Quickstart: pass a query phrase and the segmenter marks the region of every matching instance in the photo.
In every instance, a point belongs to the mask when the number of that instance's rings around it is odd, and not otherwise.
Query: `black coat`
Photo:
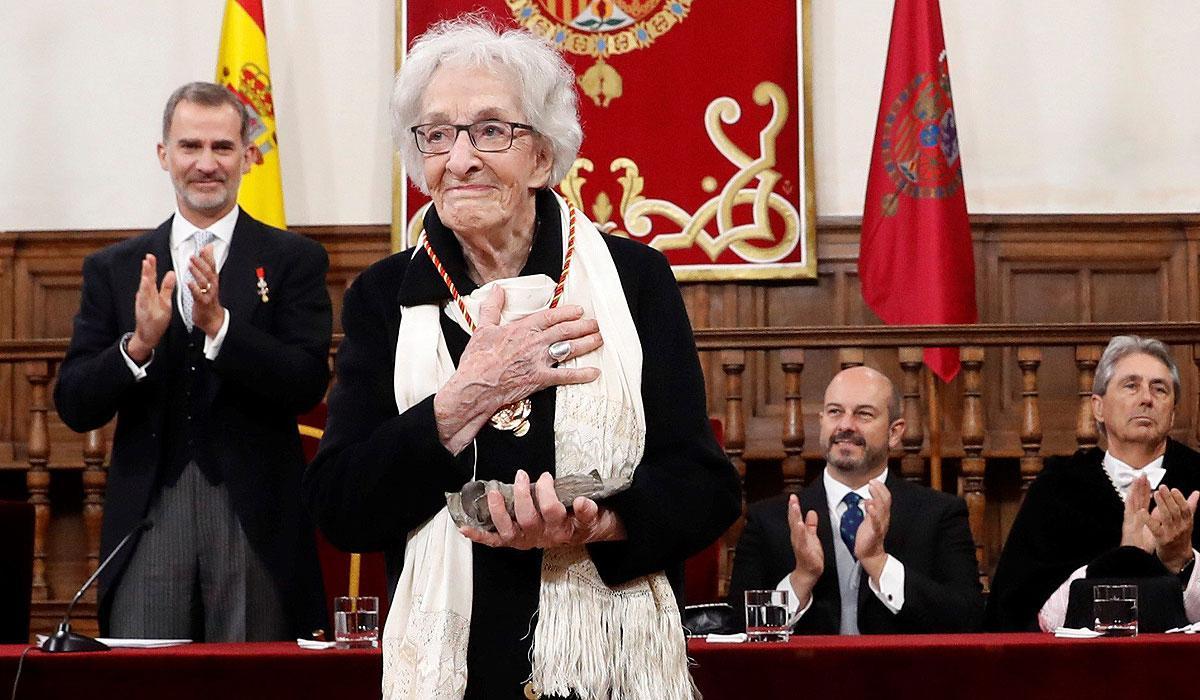
[[[167,414],[185,398],[175,394],[189,357],[207,363],[202,395],[191,398],[197,434],[194,457],[202,469],[223,479],[246,535],[279,585],[296,635],[325,625],[324,601],[312,527],[300,504],[299,492],[304,460],[295,419],[320,401],[329,380],[328,353],[331,334],[331,306],[325,281],[329,257],[318,243],[265,225],[241,211],[219,279],[220,302],[230,311],[230,325],[216,360],[202,359],[202,333],[188,334],[177,309],[144,378],[136,382],[118,347],[123,334],[135,328],[134,305],[142,260],[147,253],[156,255],[159,284],[172,265],[170,246],[171,218],[153,231],[100,250],[84,259],[81,303],[69,348],[59,373],[54,396],[59,415],[70,428],[82,432],[101,427],[116,416],[102,527],[101,558],[144,517],[176,444],[166,444],[184,437],[169,434]],[[128,546],[101,577],[101,623],[105,626],[110,597],[133,548]],[[269,286],[269,301],[264,303],[257,292],[259,266]]]
[[[966,504],[959,498],[905,481],[892,469],[885,483],[892,495],[890,522],[884,545],[885,551],[905,566],[904,604],[899,613],[892,613],[871,591],[864,571],[859,589],[858,628],[864,634],[971,632],[979,628],[983,606],[973,539],[970,532]],[[761,501],[749,507],[746,525],[737,546],[731,583],[730,602],[738,610],[742,610],[744,590],[773,589],[796,567],[787,521],[788,493]],[[818,514],[818,535],[824,551],[824,570],[813,590],[813,603],[794,628],[797,634],[838,634],[840,627],[841,603],[832,529],[823,478],[819,476],[799,494],[802,513],[814,511]]]
[[[407,534],[445,506],[445,492],[456,491],[470,478],[474,453],[478,454],[477,478],[512,482],[519,467],[533,479],[554,469],[553,423],[555,392],[552,387],[532,395],[531,429],[523,438],[485,425],[471,447],[455,458],[439,443],[431,396],[398,414],[393,383],[396,343],[402,306],[444,302],[450,295],[425,252],[396,254],[367,268],[346,293],[343,310],[345,337],[339,351],[327,425],[320,451],[306,473],[303,493],[318,525],[334,545],[353,551],[384,550],[389,564],[389,591],[399,576]],[[647,424],[645,451],[631,488],[606,502],[622,519],[629,539],[588,545],[589,553],[604,581],[612,586],[664,569],[677,585],[685,558],[710,544],[735,520],[740,505],[737,474],[716,443],[706,413],[703,378],[683,300],[664,256],[641,243],[604,235],[623,288],[611,290],[626,297],[643,351],[642,395]],[[541,552],[473,546],[474,595],[469,644],[467,697],[523,697],[520,687],[531,670],[528,659],[540,580]],[[531,254],[522,275],[542,273],[557,280],[562,264],[559,213],[545,193],[538,196],[538,225]],[[453,235],[432,214],[425,219],[428,238],[461,294],[469,294],[477,287],[466,274],[461,249]],[[469,337],[442,314],[442,328],[452,360],[457,364]]]
[[[1031,485],[1010,532],[997,567],[988,604],[986,626],[990,631],[1038,630],[1037,614],[1050,596],[1076,569],[1110,553],[1120,545],[1123,516],[1123,502],[1103,469],[1104,450],[1094,448],[1079,451],[1070,457],[1047,460],[1042,471]],[[1168,440],[1163,465],[1166,471],[1162,484],[1179,490],[1186,496],[1200,488],[1200,454],[1173,440]],[[1200,528],[1193,528],[1193,547],[1200,547]]]

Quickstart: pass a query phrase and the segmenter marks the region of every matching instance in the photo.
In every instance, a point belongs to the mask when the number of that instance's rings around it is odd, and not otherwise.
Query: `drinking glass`
[[[788,592],[781,590],[747,590],[745,594],[746,633],[749,641],[787,641],[792,633],[788,623]]]
[[[1094,597],[1094,630],[1107,636],[1136,636],[1138,632],[1138,590],[1136,585],[1095,585],[1093,589]]]
[[[379,627],[378,620],[379,602],[377,596],[363,596],[353,597],[343,596],[334,598],[335,647],[340,648],[373,648],[378,646]]]

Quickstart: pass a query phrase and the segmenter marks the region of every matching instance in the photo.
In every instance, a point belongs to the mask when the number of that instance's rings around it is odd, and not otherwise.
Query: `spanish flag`
[[[286,226],[282,189],[274,105],[270,74],[262,0],[226,0],[216,71],[216,81],[237,95],[246,106],[251,118],[250,139],[257,147],[257,160],[241,181],[237,203],[251,215],[269,225],[281,228]]]

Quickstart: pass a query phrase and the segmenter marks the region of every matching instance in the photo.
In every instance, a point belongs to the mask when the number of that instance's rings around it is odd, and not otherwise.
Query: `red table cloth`
[[[861,698],[932,700],[943,698],[993,699],[1150,697],[1152,688],[1170,689],[1170,697],[1193,697],[1200,686],[1200,639],[1192,635],[1149,635],[1120,639],[1059,639],[1043,634],[980,634],[960,635],[845,637],[794,637],[788,643],[712,644],[693,639],[689,644],[695,678],[706,700],[753,698],[810,698],[818,700]],[[301,650],[293,643],[199,644],[152,650],[120,649],[102,653],[50,655],[33,649],[26,658],[17,697],[22,698],[97,698],[190,700],[204,698],[335,698],[342,700],[379,697],[382,662],[378,650]],[[0,645],[0,697],[8,698],[22,645]]]

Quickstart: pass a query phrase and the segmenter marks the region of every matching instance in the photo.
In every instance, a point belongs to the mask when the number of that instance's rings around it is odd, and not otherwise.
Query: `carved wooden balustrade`
[[[777,463],[784,488],[797,489],[816,473],[806,462],[820,458],[812,416],[819,407],[820,392],[802,396],[807,362],[820,353],[832,354],[832,370],[862,364],[879,364],[891,375],[901,393],[906,429],[897,458],[902,476],[943,489],[940,461],[943,455],[957,462],[955,490],[967,500],[982,576],[993,566],[987,542],[1002,542],[1004,533],[988,532],[985,467],[992,458],[1016,458],[1023,487],[1039,474],[1044,456],[1042,406],[1047,400],[1038,386],[1045,351],[1073,351],[1072,395],[1058,398],[1071,404],[1075,448],[1098,444],[1090,407],[1091,385],[1100,353],[1112,335],[1129,333],[1158,338],[1174,348],[1184,379],[1176,436],[1193,444],[1200,442],[1197,370],[1200,366],[1200,323],[1183,323],[1073,324],[986,324],[971,326],[903,327],[698,328],[696,342],[707,368],[719,367],[719,377],[709,376],[710,411],[724,422],[725,449],[745,480],[749,464]],[[23,455],[23,461],[0,465],[0,470],[24,470],[25,496],[36,510],[34,561],[34,630],[45,629],[97,560],[106,475],[107,429],[90,431],[73,445],[74,454],[51,454],[52,409],[49,392],[66,346],[65,338],[26,341],[0,340],[0,368],[13,367],[12,382],[25,381],[28,387],[28,417],[23,441],[14,439],[13,455]],[[86,556],[71,579],[52,586],[47,577],[48,546],[52,533],[51,473],[57,470],[82,471],[82,510]],[[935,391],[921,360],[924,347],[959,346],[962,365],[959,379]],[[1014,426],[989,425],[988,398],[1000,388],[993,382],[1011,365],[1016,394]],[[752,363],[761,374],[777,373],[781,400],[773,411],[747,399],[746,370]],[[719,567],[722,584],[727,581],[740,524],[725,535]],[[1020,447],[1014,451],[995,445],[992,436],[1003,430],[1013,430]],[[755,443],[751,426],[765,423],[775,437]],[[765,366],[767,357],[777,360],[777,366]],[[940,419],[929,421],[931,407]],[[1002,410],[991,417],[1007,418]]]
[[[819,458],[817,440],[805,441],[805,402],[800,390],[807,354],[824,351],[835,355],[834,370],[866,363],[867,352],[890,354],[892,359],[878,364],[897,365],[900,376],[891,375],[901,395],[906,428],[898,461],[903,477],[943,489],[939,466],[942,456],[952,456],[959,462],[955,489],[967,502],[984,586],[1010,522],[1003,523],[1002,532],[989,532],[985,519],[989,501],[985,485],[985,467],[989,459],[1015,456],[1001,445],[989,450],[989,435],[1004,429],[1016,432],[1021,493],[1039,473],[1045,456],[1039,378],[1044,352],[1062,348],[1073,352],[1073,396],[1060,398],[1070,400],[1074,439],[1070,449],[1096,446],[1098,437],[1091,410],[1092,381],[1103,348],[1113,335],[1132,334],[1158,338],[1172,347],[1183,376],[1183,395],[1179,397],[1175,437],[1191,444],[1200,443],[1200,384],[1194,380],[1200,364],[1200,323],[1056,324],[991,324],[927,327],[829,327],[697,329],[696,338],[701,354],[719,356],[721,386],[715,386],[710,374],[709,393],[724,395],[724,411],[714,410],[725,422],[726,449],[746,484],[752,475],[748,474],[749,430],[756,417],[748,415],[744,374],[753,354],[758,354],[761,375],[776,371],[773,367],[762,367],[765,356],[774,351],[782,381],[782,413],[760,406],[777,429],[782,455],[778,461],[784,489],[795,490],[808,481],[804,446],[813,445],[807,456]],[[988,394],[1003,390],[984,378],[1003,376],[989,370],[988,362],[1000,368],[1013,363],[1017,376],[1012,380],[1019,388],[1014,426],[988,425]],[[924,347],[959,346],[961,367],[958,380],[935,391],[921,360]],[[732,552],[741,523],[727,533],[719,568],[723,585],[732,568]],[[935,444],[933,438],[949,436],[941,424],[951,415],[957,422],[957,440]],[[769,462],[775,455],[770,440],[763,440],[757,451]],[[820,393],[810,397],[810,416],[819,411]],[[939,418],[932,425],[929,420],[931,407]],[[1008,418],[1005,411],[992,411],[999,418]],[[815,418],[808,431],[816,438]]]

